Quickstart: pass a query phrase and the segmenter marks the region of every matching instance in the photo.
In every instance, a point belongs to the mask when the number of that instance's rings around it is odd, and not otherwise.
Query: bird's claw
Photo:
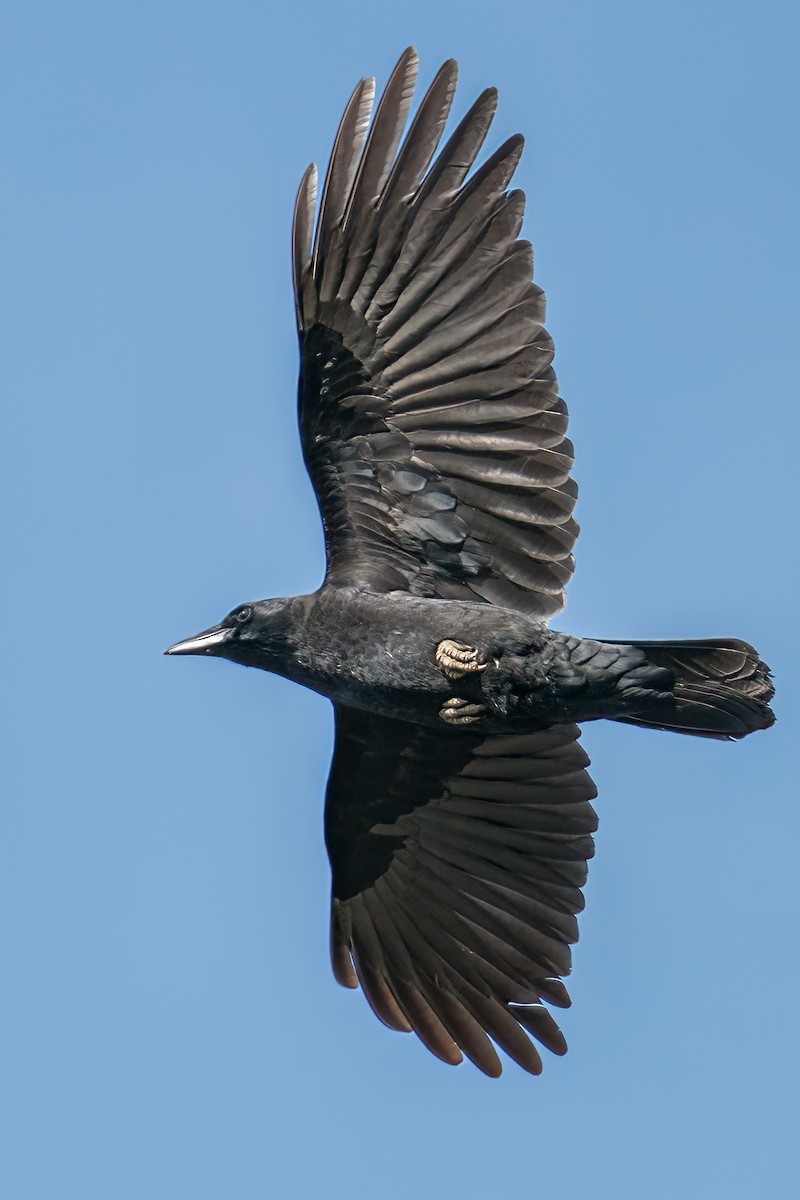
[[[435,654],[436,663],[447,677],[453,679],[458,679],[469,673],[483,671],[489,665],[488,661],[481,658],[479,650],[475,647],[460,643],[446,638],[438,644]]]
[[[439,715],[444,722],[450,725],[465,725],[477,722],[486,710],[487,706],[457,697],[452,697],[446,701],[440,710]]]

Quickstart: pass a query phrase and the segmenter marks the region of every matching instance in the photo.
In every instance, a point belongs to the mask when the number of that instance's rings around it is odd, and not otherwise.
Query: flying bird
[[[739,640],[602,642],[554,631],[548,624],[564,606],[578,530],[566,405],[558,393],[541,289],[533,283],[533,248],[520,237],[525,195],[509,188],[524,142],[514,135],[474,168],[495,113],[497,91],[484,90],[440,150],[456,87],[457,63],[442,65],[405,132],[417,76],[417,53],[410,47],[401,57],[373,114],[374,79],[357,84],[338,128],[317,212],[315,167],[309,167],[299,187],[292,234],[295,304],[300,345],[299,424],[305,462],[317,496],[326,539],[328,573],[314,595],[240,603],[222,622],[165,652],[217,656],[282,675],[331,699],[337,736],[326,796],[325,831],[332,872],[331,953],[335,978],[349,989],[360,985],[375,1014],[391,1029],[415,1033],[440,1060],[455,1065],[465,1056],[490,1077],[502,1072],[497,1047],[534,1075],[543,1067],[535,1042],[560,1055],[567,1045],[549,1007],[570,1005],[565,986],[597,820],[591,802],[596,794],[578,738],[580,723],[600,718],[716,739],[737,739],[772,724],[770,673],[751,645]]]

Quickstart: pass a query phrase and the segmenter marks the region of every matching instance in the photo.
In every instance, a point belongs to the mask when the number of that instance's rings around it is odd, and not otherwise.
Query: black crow
[[[374,1012],[391,1029],[414,1032],[438,1058],[455,1065],[465,1055],[489,1076],[501,1074],[495,1044],[534,1075],[542,1061],[528,1033],[557,1055],[566,1052],[565,1038],[545,1005],[568,1006],[565,986],[597,820],[577,723],[600,718],[719,739],[739,738],[772,724],[770,672],[751,646],[739,640],[608,643],[555,632],[547,624],[562,609],[578,530],[566,405],[558,395],[541,289],[532,283],[532,246],[519,238],[525,195],[508,189],[524,140],[512,136],[473,171],[496,108],[496,91],[483,92],[436,156],[454,96],[457,63],[442,65],[401,143],[417,75],[417,54],[410,48],[401,56],[372,118],[374,80],[360,81],[338,128],[316,219],[316,171],[310,166],[299,188],[293,230],[294,288],[300,345],[299,424],[305,460],[318,498],[327,544],[327,575],[314,595],[245,603],[214,627],[169,649],[168,654],[210,654],[281,674],[333,700],[337,741],[326,796],[325,830],[333,877],[331,936],[333,971],[341,985],[362,988]]]

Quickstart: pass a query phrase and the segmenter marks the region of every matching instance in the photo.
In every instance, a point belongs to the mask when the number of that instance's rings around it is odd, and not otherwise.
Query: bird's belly
[[[476,673],[457,680],[447,676],[436,661],[437,648],[446,639],[478,646],[491,657],[510,644],[529,649],[542,635],[542,627],[518,614],[487,605],[393,596],[372,595],[331,588],[327,595],[323,592],[305,631],[295,679],[339,703],[387,716],[442,727],[440,712],[445,701],[457,696],[478,703],[482,697],[483,676]],[[485,727],[498,725],[487,712]]]

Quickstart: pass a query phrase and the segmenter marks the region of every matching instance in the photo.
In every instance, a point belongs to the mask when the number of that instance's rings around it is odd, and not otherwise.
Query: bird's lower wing
[[[488,1075],[500,1075],[501,1065],[493,1042],[530,1073],[540,1073],[541,1059],[528,1033],[557,1055],[566,1052],[564,1037],[542,1001],[565,1008],[570,1001],[561,979],[569,973],[588,861],[592,854],[596,815],[589,801],[596,795],[575,725],[561,725],[535,733],[495,737],[440,732],[339,706],[336,711],[336,744],[326,800],[326,839],[333,872],[332,955],[335,978],[348,988],[361,985],[375,1014],[392,1029],[415,1032],[436,1057],[456,1065],[464,1054]]]

